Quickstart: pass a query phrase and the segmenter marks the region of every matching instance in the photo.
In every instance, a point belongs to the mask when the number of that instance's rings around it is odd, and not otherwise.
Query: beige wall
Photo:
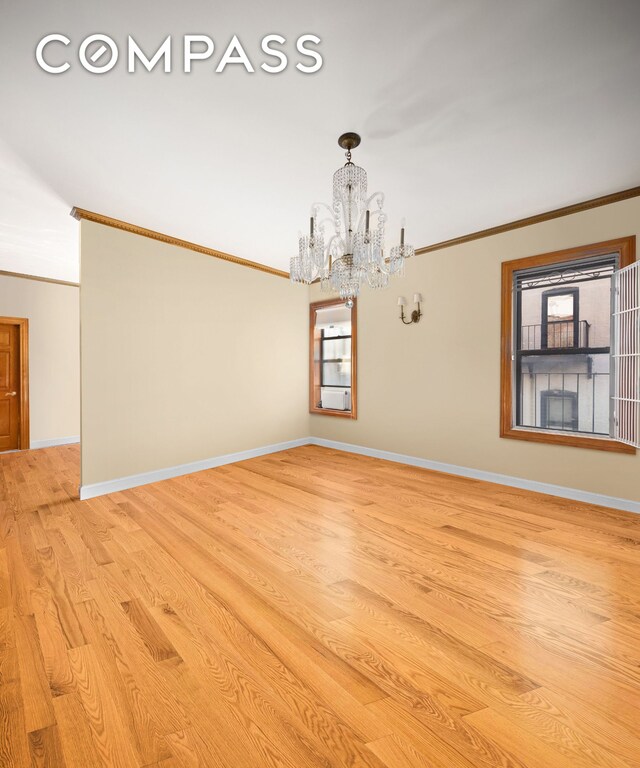
[[[413,258],[404,276],[387,291],[363,290],[358,309],[358,420],[307,415],[308,302],[323,297],[316,285],[309,292],[281,278],[89,222],[82,222],[82,292],[83,416],[82,483],[86,485],[312,435],[461,466],[640,501],[640,457],[499,439],[500,271],[501,261],[640,233],[640,197]],[[405,327],[397,319],[396,295],[412,296],[415,291],[425,295],[421,324]]]
[[[16,277],[0,275],[0,316],[24,317],[29,319],[30,438],[33,447],[42,441],[51,441],[78,436],[80,432],[79,355],[79,289],[75,287]]]
[[[299,438],[308,435],[307,384],[308,291],[291,287],[289,280],[83,220],[81,227],[82,428],[82,482],[83,486]]]
[[[500,290],[502,261],[630,235],[640,236],[640,198],[636,198],[419,256],[407,263],[406,276],[393,282],[387,291],[363,290],[358,306],[358,417],[357,421],[311,415],[311,435],[486,471],[640,501],[640,457],[585,449],[529,443],[499,438],[500,376]],[[403,326],[398,319],[397,295],[412,297],[415,291],[424,294],[423,317],[419,325]],[[323,298],[318,286],[311,288],[311,301]]]

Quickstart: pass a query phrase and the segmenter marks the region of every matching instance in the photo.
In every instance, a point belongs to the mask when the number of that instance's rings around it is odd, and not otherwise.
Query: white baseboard
[[[447,473],[537,492],[640,514],[640,502],[530,480],[425,459],[321,438],[311,437],[308,442],[312,444],[344,451]]]
[[[43,440],[37,440],[31,441],[30,449],[35,449],[51,447],[63,445],[79,443],[80,441],[80,436],[69,436],[71,437],[58,438]]]
[[[451,474],[513,487],[640,514],[640,502],[565,487],[421,458],[317,437],[307,437],[184,464],[80,487],[80,499],[83,500],[175,477],[305,445],[311,444]],[[78,442],[80,438],[67,438],[60,442],[46,443],[56,445]],[[32,447],[46,447],[35,443]]]
[[[298,439],[270,445],[175,466],[88,485],[81,485],[79,491],[81,501],[98,496],[119,491],[199,471],[237,462],[280,451],[305,445],[310,443],[310,438],[300,438]]]

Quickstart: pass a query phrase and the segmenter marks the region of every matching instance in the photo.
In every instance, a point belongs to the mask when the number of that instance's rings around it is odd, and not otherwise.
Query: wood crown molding
[[[532,225],[640,196],[640,185],[615,193],[609,194],[486,229],[415,249],[415,255],[427,253],[488,237]],[[241,258],[236,256],[151,230],[117,219],[83,209],[75,206],[71,211],[71,215],[79,221],[83,219],[184,248],[280,277],[288,278],[290,273]]]
[[[80,208],[75,206],[71,211],[71,215],[79,221],[85,220],[125,231],[134,234],[156,240],[220,259],[229,262],[261,271],[279,277],[289,279],[289,273],[272,267],[254,262],[220,251],[148,229],[117,219]]]
[[[31,275],[24,273],[20,273],[2,270],[0,270],[0,276],[5,276],[42,282],[74,287],[79,287],[79,283],[50,278]]]
[[[595,198],[585,201],[497,226],[416,249],[415,254],[423,254],[513,230],[573,214],[640,196],[640,185],[632,188],[615,193]]]

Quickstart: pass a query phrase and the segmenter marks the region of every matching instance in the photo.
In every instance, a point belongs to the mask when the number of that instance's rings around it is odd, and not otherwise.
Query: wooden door
[[[20,383],[20,330],[18,325],[6,324],[0,324],[0,451],[16,449],[20,448],[20,406],[21,400]]]

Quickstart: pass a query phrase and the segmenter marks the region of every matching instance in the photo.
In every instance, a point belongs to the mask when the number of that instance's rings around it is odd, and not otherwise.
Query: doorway
[[[28,364],[28,319],[21,318],[0,317],[0,451],[26,449],[30,447],[29,437]]]

